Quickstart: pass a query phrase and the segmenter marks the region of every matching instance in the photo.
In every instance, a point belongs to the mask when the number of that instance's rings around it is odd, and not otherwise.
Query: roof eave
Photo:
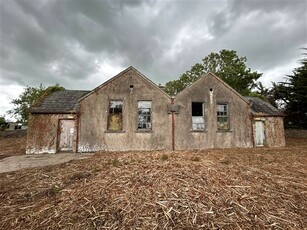
[[[284,117],[288,115],[282,114],[274,114],[260,113],[252,112],[254,118],[255,117]]]
[[[78,112],[74,111],[33,111],[35,112],[31,112],[31,114],[75,114]]]

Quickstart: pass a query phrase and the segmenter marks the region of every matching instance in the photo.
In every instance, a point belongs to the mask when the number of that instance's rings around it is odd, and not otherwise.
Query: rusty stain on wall
[[[36,153],[57,153],[58,137],[58,124],[60,119],[64,119],[68,117],[68,115],[60,114],[32,114],[29,118],[29,125],[27,139],[27,147],[26,152],[27,154]],[[75,147],[75,143],[76,141],[74,137],[73,142],[73,150]]]

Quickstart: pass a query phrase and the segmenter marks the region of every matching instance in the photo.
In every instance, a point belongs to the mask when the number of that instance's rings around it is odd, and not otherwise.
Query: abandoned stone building
[[[283,114],[269,104],[257,98],[242,96],[212,73],[208,73],[173,98],[133,67],[130,67],[91,91],[83,91],[67,90],[54,92],[46,98],[39,106],[32,108],[29,121],[27,148],[27,153],[54,153],[66,151],[79,152],[112,151],[145,150],[177,150],[238,147],[243,148],[263,146],[270,147],[279,147],[285,145],[283,122]]]

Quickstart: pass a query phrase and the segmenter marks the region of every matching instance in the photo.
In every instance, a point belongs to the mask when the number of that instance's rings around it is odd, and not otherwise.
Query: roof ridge
[[[92,94],[102,88],[106,85],[120,77],[126,73],[131,70],[135,72],[139,75],[144,79],[154,86],[154,87],[162,93],[169,98],[171,98],[171,96],[165,92],[165,91],[160,88],[159,87],[158,85],[153,82],[143,74],[137,70],[137,69],[132,66],[129,66],[129,67],[125,69],[119,73],[108,80],[104,82],[98,86],[96,87],[88,93],[78,99],[79,102]]]

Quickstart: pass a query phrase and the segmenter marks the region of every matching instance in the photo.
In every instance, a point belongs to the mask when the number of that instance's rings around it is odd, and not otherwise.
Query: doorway
[[[255,121],[255,146],[256,146],[260,147],[265,145],[265,129],[264,122],[262,121]]]
[[[73,151],[73,146],[75,127],[75,121],[71,119],[69,120],[59,120],[59,133],[58,146],[58,150],[59,152],[68,151]]]

